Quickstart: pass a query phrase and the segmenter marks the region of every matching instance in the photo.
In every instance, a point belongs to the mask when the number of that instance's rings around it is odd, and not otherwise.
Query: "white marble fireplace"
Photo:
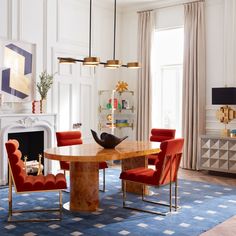
[[[44,148],[46,149],[54,145],[54,139],[56,127],[56,114],[1,114],[0,117],[0,175],[0,185],[5,185],[8,181],[8,166],[7,155],[5,147],[5,143],[8,139],[8,134],[11,133],[32,132],[35,131],[44,131]],[[52,165],[50,161],[45,158],[44,162],[44,166],[45,174],[49,173],[52,169]]]

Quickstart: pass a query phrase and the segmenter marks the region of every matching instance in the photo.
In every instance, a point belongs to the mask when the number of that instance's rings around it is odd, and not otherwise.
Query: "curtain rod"
[[[148,12],[149,11],[153,11],[166,8],[174,7],[184,5],[191,3],[200,2],[205,2],[205,0],[198,0],[196,1],[189,2],[183,3],[177,3],[172,5],[164,6],[157,7],[153,9],[147,10],[137,11],[137,13]]]

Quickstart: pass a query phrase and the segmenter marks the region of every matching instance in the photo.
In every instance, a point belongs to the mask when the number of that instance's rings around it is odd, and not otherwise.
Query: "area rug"
[[[61,222],[40,223],[7,223],[8,188],[0,189],[0,235],[23,235],[27,236],[42,235],[70,235],[74,236],[83,235],[136,235],[156,235],[170,235],[185,236],[189,235],[194,236],[206,231],[236,214],[236,188],[210,184],[200,182],[181,180],[179,182],[179,201],[181,208],[178,212],[174,212],[170,215],[166,216],[161,216],[124,209],[122,207],[122,199],[121,184],[119,178],[120,169],[108,169],[106,176],[106,193],[99,192],[100,198],[100,206],[98,211],[90,213],[72,213],[63,209],[63,218]],[[56,206],[58,197],[56,193],[36,193],[32,194],[18,195],[14,194],[14,207],[19,209],[26,208],[30,208],[51,207]],[[157,209],[150,204],[142,204],[139,196],[128,193],[128,203],[132,206],[143,207],[147,209]],[[162,201],[168,200],[168,186],[160,189],[150,189],[156,194],[150,197],[155,197]],[[69,193],[63,192],[63,202],[69,201]],[[166,208],[158,207],[158,210],[166,210]],[[35,217],[32,213],[25,216]],[[26,214],[15,216],[22,218]],[[38,212],[36,216],[40,216]],[[40,214],[41,217],[45,216]]]

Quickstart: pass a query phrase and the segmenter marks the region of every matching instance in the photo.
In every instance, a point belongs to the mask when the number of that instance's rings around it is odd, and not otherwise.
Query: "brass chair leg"
[[[9,171],[9,191],[8,196],[9,194],[8,198],[9,204],[8,216],[8,220],[11,220],[12,216],[12,177],[10,172],[10,168]]]

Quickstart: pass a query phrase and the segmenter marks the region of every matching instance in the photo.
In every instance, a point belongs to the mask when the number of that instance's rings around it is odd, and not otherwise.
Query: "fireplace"
[[[0,114],[0,185],[5,185],[8,181],[8,166],[7,155],[5,145],[8,139],[16,139],[19,141],[20,145],[19,149],[22,151],[22,156],[27,155],[31,160],[38,159],[39,152],[43,154],[44,150],[53,146],[54,146],[54,141],[56,121],[56,114],[28,114],[30,115],[22,114]],[[50,160],[42,158],[42,161],[44,161],[44,174],[49,174],[52,170],[52,163]]]
[[[9,133],[8,135],[8,139],[16,139],[19,143],[19,150],[21,151],[23,159],[26,155],[27,157],[27,161],[31,161],[38,160],[39,155],[42,155],[43,157],[44,145],[44,131],[35,131],[31,132],[27,132],[13,133]],[[42,164],[44,164],[44,160],[42,157]]]

